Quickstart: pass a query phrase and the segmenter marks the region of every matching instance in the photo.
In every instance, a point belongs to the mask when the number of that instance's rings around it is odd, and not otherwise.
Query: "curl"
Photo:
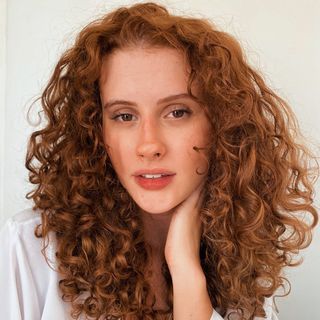
[[[197,167],[196,172],[199,175],[204,175],[208,173],[209,171],[209,169],[210,165],[208,160],[206,156],[204,156],[205,160],[206,160],[207,166],[206,170],[202,173],[199,172]],[[206,150],[206,148],[201,148],[194,146],[193,149],[194,150],[200,154],[201,154],[200,151],[202,150]]]

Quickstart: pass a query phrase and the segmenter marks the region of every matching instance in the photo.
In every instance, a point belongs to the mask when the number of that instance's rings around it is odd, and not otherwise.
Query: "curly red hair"
[[[197,81],[200,89],[199,102],[203,106],[212,125],[211,145],[205,199],[201,212],[203,231],[200,254],[201,262],[207,281],[208,292],[213,306],[219,307],[223,317],[229,308],[246,313],[251,320],[255,316],[265,316],[263,305],[265,297],[270,297],[286,280],[281,273],[283,267],[296,265],[291,256],[311,244],[312,230],[319,220],[313,201],[313,179],[319,175],[319,166],[312,167],[308,161],[315,158],[307,147],[296,139],[301,134],[294,114],[286,102],[268,87],[261,76],[246,62],[239,43],[230,35],[217,29],[212,23],[206,20],[172,15],[163,7],[154,3],[145,3],[120,8],[87,25],[79,34],[73,46],[62,55],[41,97],[41,103],[47,122],[44,127],[31,135],[26,158],[30,181],[36,187],[26,195],[41,213],[43,223],[36,229],[36,236],[47,238],[51,231],[56,235],[58,271],[61,275],[60,288],[64,300],[72,303],[74,319],[83,313],[94,319],[117,317],[140,319],[169,319],[172,314],[172,283],[167,264],[162,265],[169,290],[168,310],[155,310],[147,302],[150,286],[145,276],[149,259],[141,218],[136,204],[120,183],[105,150],[102,134],[102,109],[99,92],[99,79],[102,59],[113,50],[140,45],[175,48],[184,54],[190,66],[188,88],[189,94],[192,81]],[[301,212],[309,216],[308,222],[301,218]]]

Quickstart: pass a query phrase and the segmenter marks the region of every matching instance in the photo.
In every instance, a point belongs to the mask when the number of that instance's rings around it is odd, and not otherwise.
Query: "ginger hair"
[[[30,182],[36,186],[25,196],[34,201],[33,209],[41,212],[41,223],[35,232],[38,237],[48,238],[51,232],[56,236],[57,269],[61,277],[59,285],[64,300],[72,304],[72,316],[77,319],[81,313],[92,319],[171,319],[173,312],[172,280],[166,262],[162,269],[169,289],[168,310],[155,310],[147,301],[150,288],[146,275],[149,258],[137,205],[120,183],[105,150],[102,133],[102,109],[99,91],[99,78],[103,58],[114,50],[137,46],[164,47],[173,48],[183,53],[190,67],[188,90],[190,94],[192,81],[197,81],[200,89],[198,99],[212,125],[212,130],[208,172],[205,187],[205,200],[200,211],[203,228],[200,250],[201,264],[206,277],[208,293],[214,308],[218,307],[222,316],[226,316],[228,308],[242,313],[242,319],[251,319],[255,316],[266,316],[263,307],[264,299],[273,295],[286,279],[281,272],[284,267],[298,265],[292,257],[311,243],[313,229],[318,221],[318,214],[314,204],[314,180],[319,174],[319,166],[313,154],[298,138],[302,137],[294,114],[287,103],[267,86],[262,76],[248,64],[240,45],[232,36],[220,30],[209,20],[173,15],[163,6],[153,3],[143,3],[119,8],[86,26],[78,35],[73,45],[61,56],[39,100],[47,122],[42,128],[32,133],[28,146],[26,161]],[[312,167],[309,160],[315,160],[316,166]]]

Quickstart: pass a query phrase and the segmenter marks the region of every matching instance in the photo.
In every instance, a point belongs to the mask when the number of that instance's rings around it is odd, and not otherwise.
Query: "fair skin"
[[[103,134],[107,152],[114,168],[121,183],[139,207],[144,225],[145,241],[152,246],[154,271],[165,258],[173,280],[174,304],[174,319],[209,319],[212,313],[212,307],[206,289],[205,277],[201,268],[199,254],[201,227],[199,212],[202,200],[202,192],[205,175],[198,175],[195,171],[205,172],[207,165],[205,154],[194,151],[193,146],[202,148],[207,146],[210,126],[201,106],[187,94],[188,67],[181,53],[171,48],[148,48],[137,47],[117,50],[105,57],[101,70],[100,92],[103,109]],[[164,188],[159,190],[146,190],[136,183],[133,174],[138,169],[166,168],[175,173],[174,180]],[[163,296],[166,292],[163,286],[163,279],[155,278],[152,281],[156,296],[159,300],[158,305],[162,305]],[[198,92],[195,86],[191,92]],[[190,302],[186,308],[186,301]]]

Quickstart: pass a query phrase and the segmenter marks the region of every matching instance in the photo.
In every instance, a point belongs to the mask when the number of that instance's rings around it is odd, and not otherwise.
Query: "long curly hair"
[[[57,269],[61,277],[59,284],[63,300],[72,303],[72,318],[78,318],[82,314],[94,319],[171,319],[173,312],[172,280],[166,263],[161,267],[168,289],[168,310],[154,310],[154,305],[147,302],[151,287],[148,281],[148,265],[150,261],[137,205],[120,183],[105,149],[102,132],[102,109],[99,91],[99,78],[103,58],[113,50],[142,45],[174,48],[184,54],[190,66],[188,90],[191,95],[191,84],[196,80],[200,90],[198,99],[212,125],[212,134],[204,201],[200,212],[203,225],[200,250],[201,263],[207,282],[207,289],[213,306],[219,308],[221,315],[226,316],[228,308],[242,313],[242,319],[265,315],[263,307],[264,299],[273,295],[288,280],[280,273],[284,267],[299,265],[301,261],[294,261],[293,256],[309,245],[312,239],[312,230],[318,222],[318,214],[314,202],[314,181],[320,175],[317,159],[303,142],[297,121],[288,104],[267,86],[262,76],[248,64],[238,42],[230,35],[221,31],[208,20],[173,15],[163,6],[153,3],[143,3],[119,8],[86,26],[78,35],[73,46],[61,56],[48,83],[39,99],[46,119],[45,126],[31,134],[26,157],[26,167],[29,171],[29,181],[36,186],[25,196],[34,202],[33,208],[41,212],[42,221],[35,231],[36,236],[48,239],[50,232],[56,236]]]

